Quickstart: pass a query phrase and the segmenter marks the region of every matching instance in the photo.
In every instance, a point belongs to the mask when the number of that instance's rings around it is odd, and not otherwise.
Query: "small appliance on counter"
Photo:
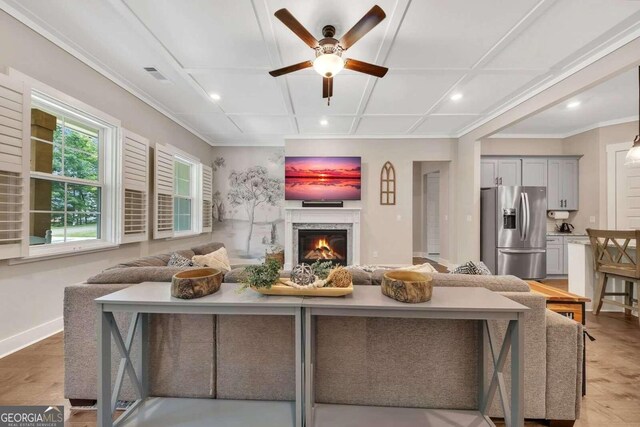
[[[557,233],[568,233],[568,234],[572,233],[575,227],[571,224],[570,223],[562,222],[562,224],[556,224],[555,228]]]

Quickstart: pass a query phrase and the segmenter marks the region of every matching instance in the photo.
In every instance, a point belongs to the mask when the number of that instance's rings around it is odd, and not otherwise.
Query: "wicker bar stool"
[[[594,257],[594,270],[598,275],[594,298],[593,314],[598,315],[604,303],[616,305],[624,308],[626,315],[638,310],[638,299],[634,295],[634,284],[640,283],[640,251],[638,247],[640,240],[640,230],[621,231],[617,230],[599,230],[587,229]],[[624,280],[624,292],[607,292],[607,284],[609,277]],[[606,298],[608,296],[624,296],[624,303]]]

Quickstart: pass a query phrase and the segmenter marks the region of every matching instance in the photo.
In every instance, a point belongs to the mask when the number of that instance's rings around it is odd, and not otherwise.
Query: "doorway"
[[[427,254],[427,258],[438,261],[440,254],[440,208],[439,204],[440,198],[440,171],[434,171],[423,176],[423,231],[423,245],[426,249]]]
[[[618,144],[612,144],[607,146],[607,175],[609,178],[607,182],[607,198],[608,202],[607,211],[607,225],[609,229],[625,230],[626,229],[636,229],[640,228],[640,165],[626,166],[624,164],[627,152],[631,147],[632,143],[620,143]]]

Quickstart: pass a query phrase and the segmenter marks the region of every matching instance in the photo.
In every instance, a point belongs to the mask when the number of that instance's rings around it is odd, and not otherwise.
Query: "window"
[[[116,242],[116,229],[118,221],[105,221],[105,217],[116,209],[118,202],[115,189],[117,184],[113,171],[117,170],[117,161],[115,137],[117,128],[89,114],[34,90],[32,97],[29,227],[30,255],[46,254],[50,252],[77,251],[92,245]]]
[[[176,233],[192,231],[193,196],[195,193],[193,186],[194,182],[193,171],[193,165],[186,161],[177,158],[174,162],[174,229]]]

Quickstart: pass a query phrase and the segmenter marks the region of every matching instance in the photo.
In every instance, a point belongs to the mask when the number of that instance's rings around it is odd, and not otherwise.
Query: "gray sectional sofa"
[[[449,408],[472,408],[477,406],[477,377],[478,327],[474,321],[340,317],[321,317],[317,322],[316,367],[316,401],[320,403]],[[152,315],[151,322],[150,355],[150,390],[152,395],[228,399],[293,400],[295,395],[294,376],[294,326],[291,317],[270,316],[202,315]],[[581,325],[546,309],[544,298],[530,292],[526,282],[511,276],[475,276],[451,274],[433,274],[433,286],[485,287],[531,308],[525,316],[525,418],[574,421],[580,416],[583,333]],[[64,311],[65,337],[65,397],[74,400],[96,399],[96,365],[95,298],[128,287],[129,283],[113,283],[108,281],[169,281],[173,271],[167,264],[169,253],[119,265],[86,282],[65,288]],[[354,285],[379,285],[383,271],[365,272],[354,271]],[[217,242],[183,251],[184,255],[208,253],[223,245]],[[239,266],[225,276],[225,282],[236,282],[243,269]],[[133,398],[131,384],[125,383],[121,398]],[[122,331],[127,331],[128,317],[120,316],[116,318]],[[490,414],[501,417],[497,398]],[[495,323],[496,329],[503,335],[507,324]]]

